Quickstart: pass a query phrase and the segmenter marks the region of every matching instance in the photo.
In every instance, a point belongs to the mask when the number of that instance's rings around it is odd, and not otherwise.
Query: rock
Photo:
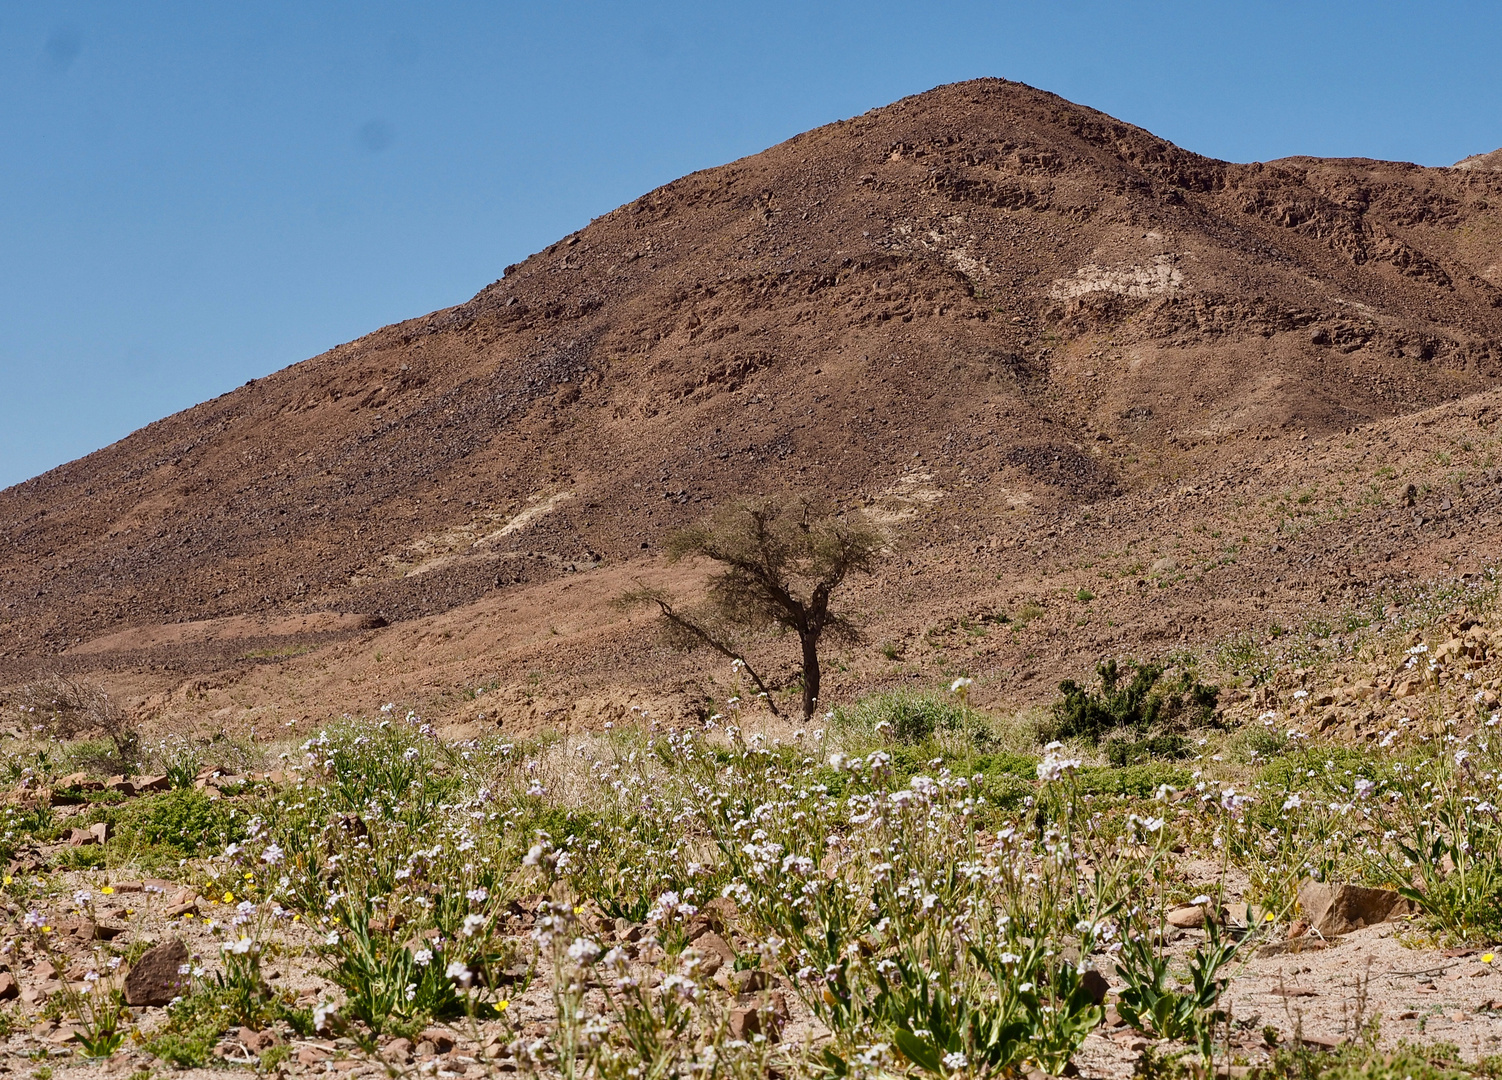
[[[143,892],[144,886],[142,882],[122,881],[124,882],[116,882],[111,885],[115,892],[120,894],[131,893],[139,893]]]
[[[728,981],[736,993],[749,993],[761,991],[771,987],[771,974],[761,970],[743,970],[731,972]]]
[[[1092,999],[1097,1006],[1103,1005],[1110,990],[1109,982],[1098,970],[1089,969],[1081,977],[1081,985],[1090,994]]]
[[[298,1064],[307,1067],[314,1066],[328,1060],[330,1056],[328,1051],[318,1047],[305,1044],[298,1052],[297,1057]]]
[[[169,791],[171,786],[170,779],[167,775],[147,775],[132,778],[132,783],[137,793],[156,792]]]
[[[187,914],[198,914],[199,910],[196,900],[194,901],[181,904],[176,904],[168,907],[164,913],[168,917],[180,917]]]
[[[13,975],[8,972],[0,972],[0,1001],[7,1001],[15,999],[20,996],[20,989]]]
[[[20,998],[21,1002],[29,1007],[35,1008],[47,1002],[49,995],[47,991],[39,987],[31,987],[21,991]]]
[[[430,1027],[419,1033],[418,1040],[423,1043],[431,1043],[438,1054],[445,1054],[453,1050],[455,1043],[453,1034],[441,1028]]]
[[[69,918],[56,921],[55,930],[61,936],[68,936],[82,942],[90,942],[98,940],[110,940],[125,932],[124,928],[98,924],[86,918]]]
[[[1333,884],[1307,880],[1300,886],[1298,899],[1304,915],[1314,930],[1326,937],[1344,934],[1359,928],[1387,921],[1396,912],[1406,912],[1407,906],[1396,891],[1348,884]]]
[[[719,934],[711,931],[703,934],[694,940],[693,947],[705,956],[712,955],[718,956],[722,962],[733,962],[735,958],[735,952],[728,942]]]
[[[617,939],[623,942],[634,943],[641,939],[643,932],[643,927],[639,924],[634,924],[623,918],[618,917],[615,921],[615,930]]]
[[[741,1006],[731,1010],[729,1020],[729,1033],[733,1039],[749,1042],[757,1035],[762,1033],[761,1015],[759,1009],[754,1006]]]
[[[1166,921],[1171,926],[1182,929],[1201,929],[1205,926],[1207,912],[1205,905],[1197,904],[1186,904],[1173,907],[1166,913]]]
[[[721,927],[730,927],[738,920],[739,914],[737,905],[731,898],[722,896],[714,898],[706,902],[701,909],[701,914],[712,917],[718,918]]]
[[[420,1059],[429,1059],[435,1057],[437,1054],[435,1043],[424,1040],[418,1043],[414,1049],[414,1055]]]
[[[396,1038],[385,1044],[381,1051],[381,1057],[388,1062],[395,1064],[405,1064],[411,1060],[414,1050],[414,1046],[411,1040],[406,1038]]]
[[[125,1000],[130,1006],[162,1006],[167,1004],[187,986],[187,976],[179,974],[179,969],[189,963],[188,949],[180,938],[148,950],[131,968],[125,979]]]
[[[280,1043],[280,1038],[274,1031],[257,1031],[248,1027],[241,1027],[236,1035],[239,1041],[248,1049],[258,1055]]]
[[[100,844],[105,843],[109,835],[108,824],[104,822],[98,822],[84,829],[70,829],[70,837],[68,842],[70,846],[80,846]]]
[[[105,787],[104,783],[84,772],[75,772],[56,781],[53,787],[83,791],[102,791]]]

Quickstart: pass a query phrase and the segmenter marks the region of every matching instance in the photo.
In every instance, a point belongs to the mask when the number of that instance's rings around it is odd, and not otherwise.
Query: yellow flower
[[[133,915],[136,913],[135,909],[126,909],[126,914],[129,916]]]
[[[1483,963],[1490,964],[1495,960],[1495,954],[1490,952],[1489,952],[1482,955],[1481,960]]]
[[[244,880],[251,883],[254,879],[254,874],[247,871],[244,875]]]
[[[1265,922],[1273,922],[1275,919],[1274,913],[1268,912],[1265,916]]]
[[[509,999],[502,999],[495,1005],[497,1012],[503,1012],[507,1010],[510,1004]]]
[[[294,914],[292,920],[294,922],[300,921],[300,914]]]
[[[112,895],[115,891],[112,886],[106,885],[100,889],[102,894],[107,895]]]
[[[193,912],[185,912],[183,916],[184,920],[190,920],[195,917]]]
[[[52,932],[52,926],[44,925],[40,928],[43,934]]]
[[[227,904],[235,902],[234,894],[230,891],[226,891],[221,901]]]
[[[3,885],[9,885],[13,883],[13,878],[9,875],[5,875],[3,881]]]

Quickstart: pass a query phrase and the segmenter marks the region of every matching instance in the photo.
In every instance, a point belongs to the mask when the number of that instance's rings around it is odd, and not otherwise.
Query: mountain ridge
[[[1133,126],[1021,84],[979,80],[943,87],[795,137],[757,155],[678,179],[608,213],[519,264],[463,304],[388,326],[154,424],[102,450],[0,493],[0,683],[51,665],[117,673],[145,702],[181,676],[241,670],[244,660],[181,649],[161,673],[162,657],[79,647],[133,628],[237,618],[272,620],[334,612],[358,617],[309,647],[463,609],[510,590],[545,587],[586,571],[651,564],[665,534],[744,490],[804,489],[986,544],[999,533],[1164,490],[1270,442],[1291,447],[1491,391],[1502,371],[1502,173],[1349,159],[1296,158],[1240,165],[1197,156]]]

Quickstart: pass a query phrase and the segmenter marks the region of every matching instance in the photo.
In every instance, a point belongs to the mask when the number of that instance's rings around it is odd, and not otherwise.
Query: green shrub
[[[1097,666],[1102,688],[1096,694],[1067,679],[1060,684],[1061,699],[1053,706],[1051,718],[1043,733],[1045,739],[1084,738],[1095,744],[1107,733],[1124,729],[1139,732],[1162,726],[1183,727],[1206,723],[1213,717],[1219,694],[1218,686],[1201,684],[1191,671],[1183,670],[1175,677],[1167,676],[1164,665],[1129,663],[1131,678],[1125,687],[1119,686],[1123,673],[1113,658]]]
[[[1474,1063],[1465,1062],[1456,1046],[1444,1042],[1421,1047],[1401,1042],[1393,1051],[1381,1051],[1364,1042],[1349,1043],[1331,1051],[1312,1049],[1294,1040],[1277,1048],[1269,1061],[1252,1072],[1254,1080],[1434,1080],[1466,1080],[1483,1077],[1493,1078],[1502,1075],[1502,1061],[1494,1057]]]
[[[228,1013],[220,1007],[220,996],[207,990],[184,996],[168,1008],[168,1022],[146,1045],[146,1050],[177,1068],[202,1068],[212,1060],[212,1049],[229,1025]]]
[[[1183,759],[1193,755],[1193,746],[1187,738],[1174,732],[1137,739],[1127,738],[1108,739],[1104,744],[1106,756],[1111,765],[1121,767],[1138,764],[1154,759]]]
[[[899,743],[911,745],[930,741],[938,732],[963,729],[965,722],[965,711],[957,701],[947,701],[935,695],[900,690],[866,697],[852,706],[836,710],[835,725],[840,728],[875,732],[884,731],[887,737]]]
[[[1257,776],[1260,782],[1279,792],[1290,791],[1317,791],[1328,796],[1350,795],[1355,778],[1360,777],[1374,781],[1383,781],[1392,773],[1388,764],[1356,749],[1330,745],[1287,750],[1260,770]]]
[[[244,824],[241,814],[222,800],[210,798],[204,791],[196,789],[176,789],[164,793],[143,797],[113,813],[113,822],[120,840],[142,846],[162,846],[190,856],[220,849],[244,837]]]
[[[1122,768],[1093,766],[1082,768],[1077,777],[1082,794],[1146,797],[1150,797],[1164,784],[1177,789],[1185,788],[1191,781],[1191,775],[1187,770],[1161,762],[1149,762]]]

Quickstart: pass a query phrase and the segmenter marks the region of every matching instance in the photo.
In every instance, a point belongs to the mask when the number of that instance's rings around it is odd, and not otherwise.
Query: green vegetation
[[[1094,693],[1069,679],[1060,684],[1061,699],[1053,708],[1051,722],[1044,728],[1044,737],[1057,740],[1082,738],[1097,744],[1107,735],[1119,732],[1142,733],[1151,729],[1184,728],[1208,723],[1213,717],[1218,698],[1218,687],[1201,684],[1191,670],[1182,670],[1175,676],[1168,676],[1163,664],[1129,662],[1130,680],[1124,687],[1119,685],[1123,673],[1114,659],[1099,664],[1097,671],[1102,687]]]

